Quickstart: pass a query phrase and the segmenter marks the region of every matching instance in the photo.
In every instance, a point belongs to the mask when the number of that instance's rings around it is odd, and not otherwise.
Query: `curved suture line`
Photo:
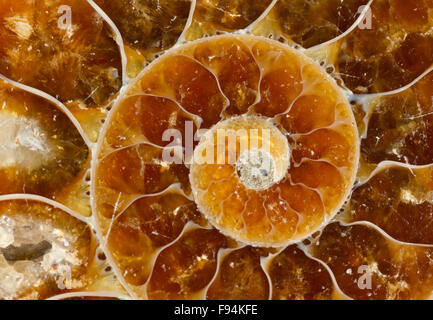
[[[8,78],[1,74],[0,75],[0,79],[13,86],[26,92],[40,97],[52,103],[61,111],[66,115],[75,127],[83,139],[88,148],[91,149],[94,144],[89,139],[85,133],[81,125],[69,109],[61,102],[52,96],[40,90],[26,85],[15,81]]]
[[[248,26],[244,29],[242,29],[246,31],[244,32],[251,32],[255,26],[263,20],[270,12],[274,7],[279,0],[273,0],[270,4],[260,16]]]
[[[397,94],[410,88],[418,82],[428,74],[433,71],[433,65],[432,65],[425,71],[412,81],[406,85],[394,90],[390,91],[376,93],[364,94],[353,94],[354,97],[360,97],[369,98],[385,96]]]
[[[273,283],[271,275],[269,270],[270,266],[274,260],[276,258],[281,254],[289,247],[294,244],[290,244],[280,248],[274,253],[267,254],[269,255],[260,257],[260,263],[261,267],[267,278],[269,287],[269,295],[268,300],[272,300],[273,294]]]
[[[325,46],[332,44],[345,37],[358,27],[358,26],[363,20],[370,9],[372,4],[374,0],[369,0],[369,1],[365,6],[359,16],[354,22],[351,27],[344,32],[338,36],[323,43],[314,46],[307,49],[303,49],[304,53],[308,54],[310,52],[320,49]]]
[[[348,98],[358,104],[362,105],[362,108],[365,113],[365,115],[362,120],[364,124],[364,131],[362,135],[361,134],[361,139],[365,139],[367,137],[370,119],[374,111],[376,106],[374,104],[377,100],[383,97],[389,96],[401,93],[409,89],[416,84],[431,72],[433,72],[433,65],[425,71],[410,83],[402,87],[395,90],[384,92],[368,94],[353,94]],[[420,115],[416,117],[423,117],[427,115]]]
[[[396,167],[406,168],[407,169],[413,173],[412,170],[431,168],[433,168],[433,162],[432,164],[422,165],[413,165],[396,161],[384,160],[377,164],[376,168],[371,172],[367,178],[355,184],[354,185],[354,190],[363,185],[367,183],[377,174],[389,168]]]
[[[224,93],[222,89],[220,81],[216,73],[208,67],[206,66],[195,58],[184,53],[180,54],[179,53],[175,55],[177,56],[181,56],[191,60],[196,63],[198,64],[206,70],[213,75],[217,84],[218,90],[225,100],[225,104],[222,109],[219,115],[221,119],[224,117],[224,112],[230,105],[230,101],[226,95]],[[179,104],[180,106],[180,101]]]
[[[127,84],[127,83],[130,79],[127,74],[126,70],[127,64],[127,59],[124,46],[124,42],[121,34],[118,28],[108,15],[92,0],[86,0],[89,4],[104,20],[110,27],[114,33],[115,36],[114,39],[116,43],[119,47],[120,55],[121,55],[122,75],[122,81],[123,85]]]
[[[151,194],[144,194],[135,196],[127,202],[122,210],[118,212],[114,211],[110,223],[108,230],[107,228],[107,233],[104,238],[105,244],[106,245],[113,226],[116,221],[136,202],[141,199],[160,196],[165,195],[171,193],[175,193],[179,194],[183,196],[190,201],[190,197],[187,196],[181,188],[179,183],[173,183],[165,189],[160,192]],[[118,202],[122,193],[119,193]]]
[[[308,246],[305,245],[301,243],[297,245],[298,248],[303,251],[306,256],[310,259],[319,263],[326,269],[332,280],[334,287],[340,295],[348,300],[354,300],[353,298],[348,295],[341,289],[331,268],[323,261],[322,260],[312,256],[308,250]]]
[[[266,257],[260,257],[260,265],[267,279],[269,291],[268,299],[266,300],[272,300],[273,294],[273,286],[272,279],[269,273],[269,264],[272,263],[268,261],[270,261],[270,257],[268,256]]]
[[[185,38],[186,35],[194,19],[195,9],[196,11],[197,0],[191,0],[190,10],[189,13],[186,24],[185,25],[183,30],[176,43],[173,47],[176,47],[182,44],[182,43],[186,43],[187,41]]]
[[[97,159],[100,163],[101,162],[105,160],[109,157],[119,152],[129,149],[137,148],[141,146],[148,146],[153,148],[158,149],[162,152],[165,151],[174,151],[179,150],[183,152],[184,151],[184,147],[180,146],[161,146],[148,141],[138,141],[128,145],[117,148],[114,148],[110,147],[106,149],[112,149],[107,152],[103,153],[102,152],[102,157]],[[165,161],[158,159],[154,159],[163,162]],[[143,137],[145,137],[144,134]]]
[[[259,71],[259,79],[257,85],[257,89],[253,89],[256,93],[256,98],[254,102],[252,102],[252,104],[248,106],[247,111],[247,112],[243,114],[248,114],[253,106],[257,104],[261,101],[261,98],[260,85],[263,78],[263,69],[257,59],[253,54],[251,46],[247,43],[240,37],[239,38],[234,36],[233,33],[228,33],[228,34],[224,36],[231,36],[237,40],[235,41],[237,41],[243,45],[256,65]],[[230,100],[228,105],[224,107],[223,112],[227,110],[227,108],[231,106]],[[217,79],[218,83],[221,83],[220,82],[217,76]],[[226,98],[228,99],[222,91],[222,88],[221,91]],[[219,89],[220,87],[221,89],[220,84],[219,84]]]
[[[220,269],[221,269],[221,265],[223,261],[230,253],[243,248],[247,247],[247,245],[245,244],[239,247],[235,248],[221,248],[218,250],[216,264],[217,262],[217,266],[214,274],[212,278],[203,290],[202,296],[202,300],[206,300],[208,292],[210,288],[213,284],[219,275]]]
[[[417,243],[407,242],[401,241],[396,239],[390,235],[380,227],[377,225],[371,222],[364,220],[356,221],[348,223],[345,222],[341,220],[337,220],[339,224],[345,227],[358,226],[364,226],[373,229],[382,235],[386,240],[397,244],[403,246],[407,246],[425,248],[433,248],[433,244],[427,244]]]
[[[298,182],[294,183],[290,175],[287,176],[287,177],[289,181],[292,186],[300,186],[317,194],[319,197],[321,201],[323,212],[324,216],[329,215],[329,214],[326,209],[323,198],[323,194],[321,190],[319,189],[314,188],[310,187],[305,184],[301,182]],[[322,229],[322,227],[318,228],[321,229]],[[324,222],[325,224],[325,221]]]
[[[321,130],[326,129],[334,131],[337,133],[341,134],[340,132],[336,131],[336,128],[343,125],[350,125],[352,124],[348,121],[341,120],[337,120],[332,123],[328,125],[312,129],[310,131],[303,133],[289,133],[289,136],[292,138],[297,140],[299,138],[304,136],[308,136]]]
[[[63,211],[73,217],[87,224],[91,227],[93,227],[90,217],[86,217],[72,210],[66,206],[60,203],[55,201],[38,195],[30,194],[9,194],[0,196],[0,201],[21,200],[28,200],[40,202],[50,205]]]
[[[262,67],[256,57],[253,53],[252,51],[252,47],[240,39],[238,39],[248,50],[248,52],[257,66],[259,70],[259,76],[256,93],[256,98],[254,102],[248,107],[247,112],[247,113],[251,113],[250,112],[253,107],[261,102],[262,98],[260,89],[264,74],[264,71]]]
[[[183,229],[177,237],[171,242],[157,249],[153,255],[152,262],[152,268],[147,279],[145,283],[141,286],[145,295],[146,299],[149,299],[147,291],[150,280],[152,277],[154,270],[156,261],[160,255],[166,248],[170,247],[175,244],[188,232],[193,231],[198,229],[207,230],[211,230],[212,228],[213,227],[206,228],[208,227],[203,227],[191,221],[190,221],[186,223]]]
[[[273,119],[276,119],[288,114],[289,114],[294,104],[300,100],[303,97],[311,95],[315,95],[311,93],[312,89],[314,89],[315,85],[316,85],[325,81],[327,80],[317,79],[316,78],[313,82],[309,83],[305,83],[303,75],[304,69],[309,66],[311,66],[311,64],[307,63],[301,63],[301,61],[298,61],[301,66],[299,73],[300,73],[302,85],[302,89],[300,93],[296,96],[287,108],[286,110],[276,114],[273,117]],[[329,74],[326,74],[327,79],[332,79],[330,80],[335,81],[332,77],[329,76]],[[336,101],[335,106],[336,106],[340,103]],[[335,113],[334,116],[334,122],[336,118],[336,117]],[[310,58],[312,61],[314,60]],[[309,62],[308,59],[307,62]]]
[[[166,99],[172,102],[177,105],[177,106],[181,111],[185,113],[193,120],[197,127],[199,129],[203,121],[202,117],[199,116],[188,111],[176,100],[171,97],[159,96],[161,95],[141,92],[143,93],[136,93],[122,97],[123,102],[127,99],[134,97],[152,97],[157,98]]]
[[[300,160],[302,161],[294,162],[295,165],[294,168],[298,168],[304,164],[309,162],[312,163],[324,163],[328,164],[338,171],[343,181],[345,180],[344,177],[345,177],[344,173],[342,169],[346,167],[336,165],[329,160],[324,158],[317,159],[313,159],[305,157],[304,157]]]

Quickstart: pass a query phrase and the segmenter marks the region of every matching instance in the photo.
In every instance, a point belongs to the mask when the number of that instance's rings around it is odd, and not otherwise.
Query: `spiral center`
[[[282,181],[287,175],[289,167],[291,151],[286,136],[269,120],[259,116],[245,115],[231,118],[220,122],[205,133],[194,151],[194,160],[191,166],[190,175],[190,181],[196,204],[202,212],[214,226],[224,233],[240,241],[249,241],[240,236],[245,226],[243,215],[245,204],[250,205],[263,194],[267,193],[272,186]],[[259,240],[261,245],[273,245],[263,238]],[[262,228],[259,219],[253,224],[258,228]],[[256,204],[256,209],[261,210],[260,205]],[[264,215],[264,210],[257,214]]]
[[[274,182],[276,178],[275,175],[275,164],[274,160],[269,152],[259,149],[245,150],[240,156],[236,164],[236,171],[240,181],[249,189],[262,190],[269,188]]]

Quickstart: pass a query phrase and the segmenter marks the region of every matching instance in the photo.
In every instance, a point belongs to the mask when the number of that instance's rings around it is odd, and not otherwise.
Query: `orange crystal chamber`
[[[98,300],[103,299],[429,299],[433,292],[433,35],[433,2],[429,0],[264,0],[136,0],[0,0],[0,299]]]

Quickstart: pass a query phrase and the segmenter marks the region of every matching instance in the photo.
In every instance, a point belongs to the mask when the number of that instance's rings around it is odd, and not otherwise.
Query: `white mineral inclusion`
[[[14,236],[12,232],[9,232],[4,228],[0,226],[0,248],[5,248],[14,243]]]
[[[7,113],[0,113],[0,126],[2,129],[2,133],[0,136],[0,168],[17,167],[29,170],[36,169],[42,165],[52,157],[52,149],[50,139],[40,126],[36,120],[6,112]]]
[[[22,217],[18,216],[13,219],[6,216],[0,217],[0,248],[4,248],[11,244],[18,245],[28,243],[35,243],[42,240],[48,240],[53,247],[40,258],[33,260],[17,261],[13,263],[7,262],[0,251],[0,296],[6,299],[14,299],[31,288],[37,287],[44,283],[42,279],[52,279],[60,289],[72,289],[83,286],[82,280],[72,278],[73,269],[83,265],[84,261],[78,257],[78,248],[71,245],[77,240],[76,236],[66,233],[50,224],[41,224],[37,222],[26,223],[26,217]],[[38,299],[37,295],[25,296],[30,299]]]
[[[240,156],[236,164],[236,168],[237,174],[241,182],[249,189],[262,190],[269,188],[274,182],[279,180],[275,168],[275,161],[269,152],[260,149],[245,150]]]
[[[33,28],[26,17],[16,16],[11,16],[13,17],[8,17],[4,19],[6,28],[7,28],[13,32],[22,40],[28,40],[32,34],[33,32]]]

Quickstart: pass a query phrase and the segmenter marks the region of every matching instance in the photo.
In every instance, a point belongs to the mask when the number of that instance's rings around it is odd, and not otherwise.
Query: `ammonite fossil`
[[[433,2],[429,0],[271,0],[263,1],[241,0],[0,0],[0,299],[429,299],[433,292]]]

